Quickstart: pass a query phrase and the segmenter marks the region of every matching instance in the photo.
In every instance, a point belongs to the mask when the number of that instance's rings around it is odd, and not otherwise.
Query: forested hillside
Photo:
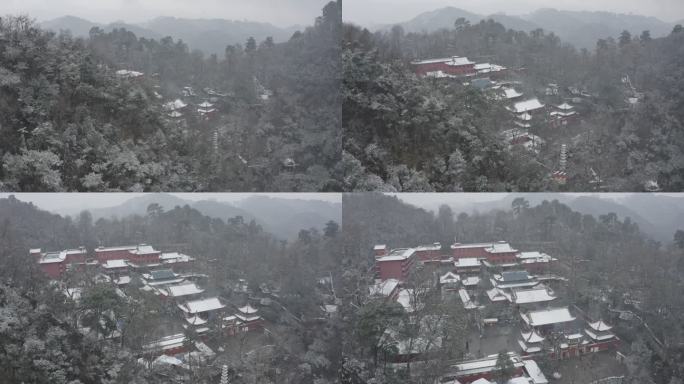
[[[581,214],[554,200],[532,205],[523,198],[516,198],[509,209],[481,214],[460,214],[456,218],[448,207],[443,205],[435,215],[404,203],[396,198],[377,194],[350,194],[345,197],[344,221],[355,225],[344,226],[345,254],[351,272],[345,286],[346,300],[354,304],[367,293],[357,288],[373,280],[373,244],[386,244],[392,248],[411,247],[435,242],[452,234],[458,242],[469,243],[505,240],[518,250],[537,249],[559,259],[560,269],[569,279],[565,288],[571,301],[583,307],[601,311],[607,317],[610,309],[623,308],[625,297],[639,302],[635,310],[653,331],[656,339],[638,322],[620,325],[619,333],[631,354],[628,359],[636,359],[638,364],[629,366],[629,376],[642,383],[652,378],[655,383],[669,383],[681,375],[683,368],[679,355],[684,330],[676,319],[683,315],[684,304],[677,294],[681,287],[684,268],[684,232],[672,230],[676,245],[664,249],[643,234],[630,219],[619,220],[613,213],[596,216]],[[373,370],[373,356],[356,353],[358,346],[350,335],[344,354],[357,358],[348,360],[348,369],[358,377],[379,377],[381,370]],[[357,337],[362,329],[358,326],[346,330]],[[391,312],[378,313],[381,318],[391,318]]]
[[[107,191],[308,190],[339,190],[339,156],[341,115],[339,105],[339,31],[341,24],[341,3],[330,2],[313,26],[295,34],[286,43],[276,44],[270,39],[259,42],[250,37],[244,45],[227,46],[223,55],[206,55],[168,37],[160,40],[140,38],[122,28],[107,32],[93,27],[87,40],[43,31],[26,17],[2,19],[0,23],[0,132],[4,139],[0,145],[0,190],[29,191]]]
[[[0,311],[0,373],[6,382],[27,382],[59,384],[90,383],[168,383],[170,377],[184,377],[193,383],[218,383],[223,363],[229,366],[229,383],[263,382],[334,383],[340,362],[336,321],[321,321],[321,304],[331,299],[317,281],[317,276],[327,276],[339,258],[341,247],[338,224],[330,221],[325,227],[302,230],[298,239],[290,243],[280,242],[253,222],[246,222],[239,218],[223,220],[209,218],[188,207],[166,211],[159,206],[152,205],[146,215],[111,220],[101,219],[94,222],[87,211],[74,220],[46,213],[13,197],[0,200]],[[251,290],[266,285],[278,290],[279,306],[264,311],[270,325],[270,352],[261,352],[257,364],[246,355],[234,360],[228,356],[239,349],[235,341],[219,332],[214,340],[225,344],[227,352],[209,363],[201,363],[181,373],[167,366],[142,364],[143,341],[164,336],[165,326],[176,319],[176,314],[155,295],[140,289],[139,282],[117,289],[81,270],[68,272],[62,280],[49,283],[27,251],[35,247],[56,250],[83,245],[91,250],[99,244],[131,244],[144,242],[166,249],[181,250],[196,257],[195,272],[207,278],[204,288],[222,297],[232,297],[238,279],[249,281]],[[124,330],[118,338],[101,338],[84,330],[83,325],[96,329],[103,335],[116,330]],[[118,321],[113,325],[107,317],[93,317],[103,305]],[[80,287],[80,301],[70,297],[65,287]]]
[[[400,28],[374,33],[346,24],[344,35],[344,153],[347,172],[346,188],[353,190],[442,191],[539,191],[544,190],[677,191],[683,189],[684,147],[681,84],[684,74],[677,64],[684,59],[684,34],[678,25],[668,37],[654,39],[647,30],[633,38],[629,32],[597,41],[595,50],[579,50],[563,42],[554,34],[538,29],[529,33],[511,30],[491,20],[471,25],[466,19],[458,19],[452,29],[429,33],[406,33]],[[466,85],[469,80],[420,78],[413,74],[411,60],[454,56],[500,64],[508,68],[505,81],[529,97],[544,97],[544,104],[557,105],[565,101],[575,103],[580,117],[577,124],[554,128],[545,122],[532,124],[531,133],[543,138],[543,143],[536,153],[505,142],[501,134],[512,127],[511,114],[505,109],[510,103],[497,97],[493,91]],[[560,164],[561,145],[566,145],[567,180],[557,184],[551,177]],[[550,85],[563,91],[549,94]]]

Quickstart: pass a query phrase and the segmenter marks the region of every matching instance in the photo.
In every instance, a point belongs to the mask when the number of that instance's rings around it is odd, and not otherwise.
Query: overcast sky
[[[449,6],[460,8],[472,12],[485,15],[496,13],[518,14],[529,13],[540,8],[554,8],[564,10],[574,10],[607,11],[619,13],[631,13],[657,17],[665,21],[671,22],[684,19],[684,0],[556,0],[552,1],[544,0],[428,0],[343,0],[343,20],[370,27],[380,24],[387,24],[405,21],[409,20],[421,13]]]
[[[328,0],[0,0],[0,14],[27,14],[41,21],[55,18],[66,15],[71,15],[102,23],[107,23],[121,20],[133,23],[143,22],[161,16],[171,16],[189,18],[217,18],[266,22],[283,27],[295,25],[311,25]]]
[[[14,195],[18,199],[25,202],[31,202],[39,208],[52,212],[71,212],[96,208],[103,208],[117,206],[132,198],[145,195],[142,193],[0,193],[0,198],[6,198],[10,195]],[[320,200],[330,202],[341,202],[341,194],[327,193],[231,193],[171,193],[173,195],[185,200],[195,201],[206,200],[212,200],[230,202],[236,202],[255,195],[268,196],[287,199],[312,200]]]

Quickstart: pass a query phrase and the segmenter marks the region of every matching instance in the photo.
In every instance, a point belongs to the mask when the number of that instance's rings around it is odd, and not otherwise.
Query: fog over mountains
[[[262,196],[253,196],[235,203],[213,200],[192,201],[183,199],[170,194],[147,194],[142,196],[132,198],[119,205],[111,207],[89,209],[94,219],[116,217],[120,218],[131,215],[145,215],[150,204],[156,203],[168,210],[187,205],[210,217],[226,220],[238,216],[242,216],[245,222],[254,220],[268,232],[284,240],[289,240],[295,238],[300,230],[313,228],[322,229],[328,221],[332,220],[341,225],[342,204],[316,200],[301,200]],[[56,207],[51,211],[64,215],[77,216],[80,211],[75,209],[63,210]]]
[[[452,203],[447,203],[452,209],[455,215],[462,213],[471,214],[477,212],[484,213],[494,210],[509,210],[514,199],[522,196],[533,206],[541,204],[545,201],[557,200],[575,211],[597,217],[610,213],[615,213],[621,220],[629,217],[633,222],[637,223],[642,231],[657,241],[664,243],[672,242],[673,236],[677,229],[684,229],[684,198],[659,194],[639,193],[622,195],[618,198],[596,195],[585,195],[538,193],[513,193],[511,194],[502,194],[501,199],[485,202],[469,202],[455,196]],[[443,202],[432,203],[428,202],[418,204],[414,201],[406,201],[422,208],[436,212]]]
[[[565,42],[572,44],[578,48],[594,49],[597,39],[610,37],[617,38],[623,30],[627,30],[633,35],[639,35],[646,30],[650,31],[652,37],[661,37],[670,33],[675,25],[683,22],[668,23],[656,18],[631,14],[620,14],[608,12],[568,11],[546,8],[540,9],[531,13],[522,15],[509,15],[503,14],[481,15],[460,8],[450,7],[446,7],[423,13],[410,20],[401,23],[381,26],[385,31],[395,25],[401,25],[406,32],[430,32],[445,28],[453,28],[454,21],[460,18],[464,18],[472,24],[488,19],[492,19],[504,25],[506,28],[528,32],[539,28],[553,32]]]
[[[240,44],[244,45],[249,37],[254,37],[257,42],[262,42],[268,37],[272,37],[276,43],[286,41],[298,30],[303,29],[300,25],[284,28],[278,27],[268,23],[219,19],[190,19],[170,17],[159,17],[144,23],[132,24],[121,21],[108,24],[101,24],[73,16],[66,16],[39,23],[43,28],[57,32],[69,30],[74,36],[87,37],[91,28],[98,27],[107,32],[117,28],[123,28],[134,33],[138,37],[158,40],[168,36],[178,40],[182,40],[193,50],[197,49],[207,54],[216,54],[222,56],[227,45]]]

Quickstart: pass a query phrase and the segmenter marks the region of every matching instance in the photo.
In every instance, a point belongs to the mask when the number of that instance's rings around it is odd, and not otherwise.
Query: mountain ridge
[[[92,27],[98,27],[108,32],[116,28],[124,28],[134,33],[138,38],[159,39],[169,36],[177,40],[182,40],[193,50],[199,50],[208,55],[213,54],[223,54],[227,45],[244,44],[249,37],[254,37],[258,43],[271,36],[276,43],[287,41],[293,33],[304,28],[298,25],[287,27],[278,27],[270,23],[242,20],[231,20],[218,18],[208,19],[196,19],[172,17],[159,17],[140,23],[128,23],[124,21],[116,21],[109,23],[99,23],[75,16],[67,15],[57,18],[43,21],[38,24],[43,28],[56,32],[69,30],[75,37],[87,37]]]
[[[145,215],[150,204],[157,203],[165,210],[171,210],[177,207],[188,206],[207,216],[224,220],[238,216],[242,216],[245,221],[253,220],[268,232],[283,240],[289,240],[295,238],[301,230],[316,228],[321,230],[326,223],[331,220],[341,223],[341,204],[316,200],[294,199],[286,199],[262,196],[253,196],[241,201],[232,203],[210,199],[194,201],[186,200],[167,193],[160,193],[134,197],[116,206],[91,209],[86,209],[92,214],[94,221],[100,218],[123,217],[134,215]],[[76,210],[62,211],[56,210],[52,212],[62,215],[75,216],[79,214]]]
[[[511,15],[503,13],[497,13],[489,15],[480,15],[457,7],[444,7],[424,12],[407,21],[383,25],[377,29],[387,30],[396,25],[402,26],[406,32],[432,32],[445,28],[452,28],[456,19],[462,17],[468,20],[471,24],[490,19],[499,22],[509,29],[528,31],[540,28],[548,32],[553,32],[565,42],[572,44],[578,48],[594,49],[597,39],[610,37],[617,38],[623,30],[627,30],[633,35],[638,35],[645,30],[649,30],[652,37],[661,37],[667,35],[673,27],[681,22],[670,23],[661,20],[656,17],[603,11],[574,11],[560,10],[553,8],[540,8],[528,14],[518,15]]]

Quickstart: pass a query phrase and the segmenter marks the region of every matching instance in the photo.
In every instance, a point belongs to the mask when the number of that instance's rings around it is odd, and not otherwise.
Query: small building
[[[454,261],[454,266],[456,273],[463,274],[479,274],[481,269],[481,261],[477,258],[459,258]]]
[[[567,330],[568,328],[576,319],[570,312],[567,307],[562,307],[558,308],[552,308],[523,312],[520,313],[521,318],[530,330],[534,330],[543,335],[551,331]]]
[[[206,324],[217,312],[226,306],[216,297],[196,300],[177,305],[185,315],[185,321],[189,324],[195,326]]]
[[[162,270],[155,270],[148,273],[143,273],[142,278],[146,285],[153,287],[180,283],[184,281],[184,278],[169,269],[164,269]]]
[[[565,126],[576,121],[579,115],[574,109],[574,107],[566,102],[562,104],[554,107],[554,110],[549,113],[550,118],[549,122],[551,126],[556,127]]]
[[[597,321],[588,323],[588,326],[585,330],[585,332],[594,342],[601,343],[611,340],[613,340],[617,337],[611,331],[612,327],[601,320]]]
[[[186,337],[183,333],[179,333],[163,337],[150,343],[143,345],[142,349],[144,354],[150,354],[154,356],[165,355],[173,356],[187,351],[186,342]]]
[[[457,289],[459,285],[461,280],[459,276],[450,271],[440,277],[439,280],[441,286],[443,290],[453,290]]]
[[[389,250],[388,246],[383,244],[384,245],[375,245],[373,249],[375,257],[380,257],[385,256],[389,254]]]
[[[190,269],[194,264],[195,258],[179,252],[169,252],[165,253],[161,253],[159,259],[160,263],[164,266],[172,269],[176,272],[183,271]]]
[[[540,285],[536,287],[528,289],[513,289],[508,292],[503,292],[509,302],[516,305],[526,307],[533,307],[550,302],[556,299],[555,294],[550,289],[543,285]]]
[[[198,295],[204,292],[204,289],[200,288],[196,284],[191,282],[190,282],[180,284],[163,286],[157,289],[157,290],[162,297],[176,299],[180,298],[187,299]]]
[[[396,279],[400,281],[405,281],[408,277],[412,269],[415,262],[415,249],[411,248],[406,249],[396,249],[391,251],[388,255],[376,258],[376,273],[378,278],[382,281],[389,279]]]
[[[532,116],[543,111],[545,107],[537,98],[533,98],[527,100],[515,102],[512,106],[506,108],[517,116],[524,114],[527,114]]]
[[[525,332],[525,330],[521,331],[521,338],[517,341],[522,350],[524,356],[538,353],[542,352],[543,346],[543,342],[545,341],[545,337],[541,336],[538,332],[533,329]]]
[[[505,264],[516,263],[516,256],[518,252],[517,250],[512,248],[507,242],[498,242],[493,244],[489,247],[484,249],[485,253],[485,257],[488,263],[495,264]]]
[[[473,75],[477,73],[475,69],[475,63],[465,57],[453,56],[451,57],[413,61],[411,64],[416,74],[420,76],[435,77],[460,77]]]
[[[39,269],[49,277],[55,279],[59,278],[73,265],[82,265],[87,262],[87,252],[84,246],[78,249],[71,249],[55,252],[49,252],[43,253],[34,251],[31,256],[38,259]]]
[[[544,273],[548,273],[550,269],[558,260],[558,259],[552,257],[545,253],[534,251],[536,252],[520,252],[517,256],[518,261],[521,267],[522,267],[530,273],[535,273],[539,274]]]
[[[505,271],[500,274],[496,274],[490,279],[493,286],[503,290],[507,289],[533,287],[540,283],[535,277],[531,276],[525,271]]]

